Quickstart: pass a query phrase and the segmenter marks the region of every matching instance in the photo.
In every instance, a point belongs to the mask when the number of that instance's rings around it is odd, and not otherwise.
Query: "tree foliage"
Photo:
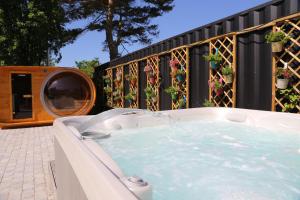
[[[119,51],[119,47],[125,44],[139,42],[143,44],[149,44],[151,41],[151,36],[155,36],[158,35],[158,26],[151,23],[151,19],[161,16],[163,13],[171,11],[173,8],[173,0],[91,0],[87,1],[77,0],[65,0],[65,7],[68,12],[68,17],[74,20],[87,19],[90,21],[83,30],[100,31],[104,31],[106,36],[104,43],[105,50],[109,50],[111,60],[120,56]]]
[[[94,70],[95,72],[95,67],[99,66],[100,64],[99,59],[97,58],[92,59],[94,60],[83,60],[78,62],[77,60],[75,63],[77,68],[86,74],[91,78],[93,78]]]
[[[69,42],[72,42],[81,31],[78,29],[69,30],[65,28],[65,24],[69,22],[66,11],[63,6],[63,2],[60,0],[0,0],[0,60],[4,62],[7,65],[45,65],[50,54],[57,62],[61,57],[59,51],[63,46]]]

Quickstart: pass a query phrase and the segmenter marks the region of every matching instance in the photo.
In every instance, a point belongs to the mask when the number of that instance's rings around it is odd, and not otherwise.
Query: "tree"
[[[139,42],[143,44],[148,44],[152,42],[150,36],[158,36],[158,25],[152,24],[150,20],[163,15],[163,13],[171,11],[173,8],[173,0],[91,0],[87,1],[77,0],[65,0],[69,18],[76,20],[81,19],[88,19],[90,20],[86,27],[82,31],[89,30],[105,31],[106,37],[104,44],[104,49],[109,50],[110,58],[111,60],[120,56],[119,51],[119,47],[125,44]]]
[[[4,62],[7,65],[44,65],[50,62],[48,60],[54,60],[59,61],[61,57],[59,51],[66,44],[73,41],[80,32],[79,28],[70,30],[65,28],[65,24],[69,22],[61,0],[0,0],[0,60]]]
[[[94,70],[95,72],[95,67],[99,66],[100,64],[99,59],[97,58],[93,58],[95,59],[88,61],[89,60],[78,61],[80,62],[75,61],[76,67],[80,70],[86,74],[91,78],[93,78]]]

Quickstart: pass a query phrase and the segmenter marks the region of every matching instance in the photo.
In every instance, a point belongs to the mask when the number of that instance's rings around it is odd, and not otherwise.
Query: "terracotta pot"
[[[150,84],[153,85],[155,84],[155,78],[154,77],[150,77],[149,80]]]
[[[283,46],[282,42],[272,42],[272,52],[276,53],[277,52],[281,52],[283,50]]]
[[[225,83],[229,84],[233,82],[233,78],[232,74],[228,75],[224,75],[224,78],[223,76]]]
[[[134,86],[136,85],[136,79],[132,79],[134,80],[130,80],[130,84]]]
[[[277,83],[276,84],[277,88],[282,89],[286,89],[288,85],[289,79],[277,79]]]
[[[178,69],[177,67],[171,67],[171,71],[172,73],[176,73]]]

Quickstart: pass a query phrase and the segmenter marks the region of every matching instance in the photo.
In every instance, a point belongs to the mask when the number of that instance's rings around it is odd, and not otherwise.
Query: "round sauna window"
[[[46,110],[51,114],[55,116],[65,116],[86,114],[89,112],[94,103],[94,89],[91,80],[85,77],[79,73],[71,71],[65,71],[61,72],[56,72],[50,75],[48,79],[46,80],[41,92],[41,99],[43,103]]]

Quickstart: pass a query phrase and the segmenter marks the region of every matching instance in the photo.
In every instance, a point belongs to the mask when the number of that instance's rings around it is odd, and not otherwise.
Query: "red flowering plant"
[[[283,68],[278,68],[277,73],[277,78],[280,79],[290,79],[292,75],[288,69],[286,68],[287,69]]]
[[[210,80],[208,83],[210,88],[215,92],[217,96],[220,96],[223,92],[223,79],[221,78],[219,79],[217,79],[211,82]]]

